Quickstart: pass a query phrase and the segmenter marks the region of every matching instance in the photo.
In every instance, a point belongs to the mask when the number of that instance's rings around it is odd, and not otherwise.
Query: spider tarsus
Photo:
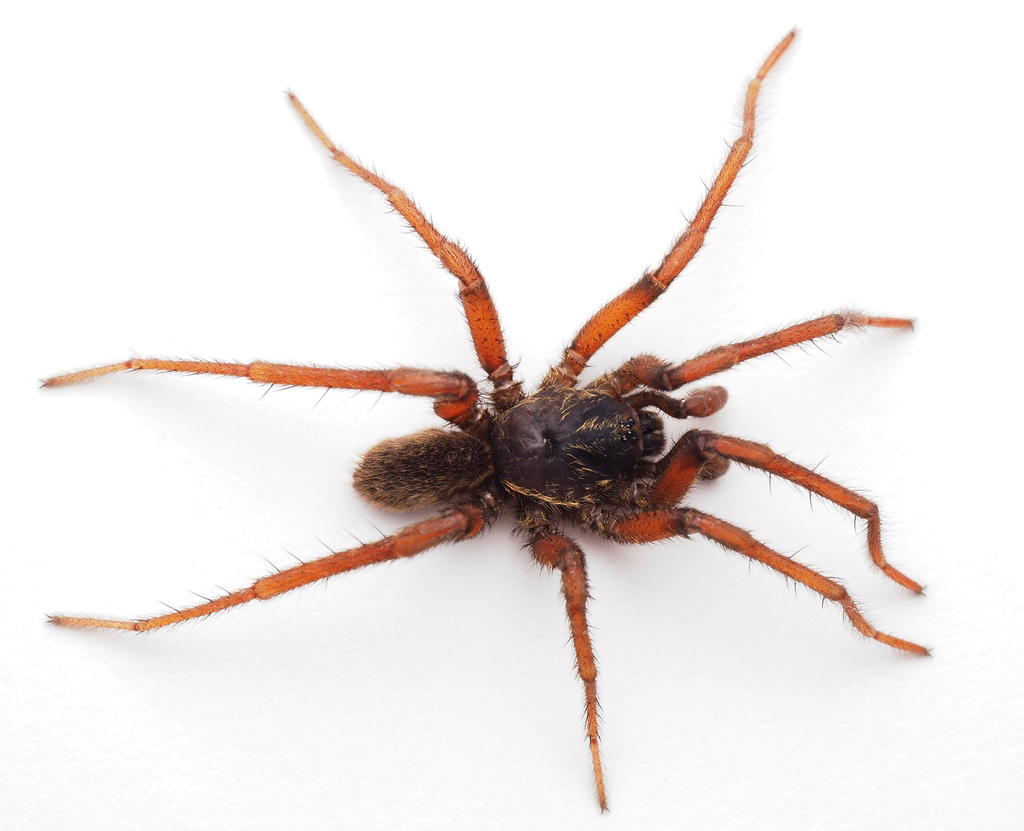
[[[48,615],[48,623],[64,628],[109,628],[133,631],[140,631],[139,621],[127,621],[111,619],[87,618],[82,617],[58,615]]]
[[[86,382],[107,374],[128,370],[132,368],[131,360],[52,377],[41,381],[41,388],[56,388]]]
[[[878,328],[886,328],[913,329],[915,323],[914,319],[893,318],[883,317],[866,317],[863,324]]]
[[[608,806],[603,777],[603,772],[599,754],[599,749],[597,739],[592,739],[590,744],[595,775],[598,799],[601,813],[608,812]]]
[[[931,651],[930,649],[915,643],[879,632],[872,637],[879,642],[895,649],[903,653],[923,657],[931,657]]]
[[[916,594],[923,595],[924,591],[924,587],[920,584],[907,576],[891,565],[885,564],[881,569],[884,574],[898,584]]]

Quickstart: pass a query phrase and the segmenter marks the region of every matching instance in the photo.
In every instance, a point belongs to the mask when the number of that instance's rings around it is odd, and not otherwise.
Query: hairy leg
[[[494,388],[493,397],[500,410],[512,407],[522,396],[522,384],[513,378],[513,369],[509,363],[498,314],[483,277],[467,252],[456,243],[443,235],[430,223],[420,209],[402,190],[358,163],[331,141],[294,94],[288,92],[291,102],[305,122],[336,160],[348,170],[380,191],[394,208],[423,240],[441,263],[460,283],[460,296],[480,365],[488,374]]]
[[[724,387],[716,386],[689,391],[685,399],[678,399],[659,391],[651,390],[644,390],[632,394],[622,399],[627,404],[637,410],[647,407],[657,408],[670,417],[679,419],[691,417],[698,418],[710,416],[723,408],[728,399],[728,394]],[[591,385],[588,389],[595,387]]]
[[[596,380],[588,388],[604,390],[618,397],[626,394],[640,386],[662,391],[673,391],[684,385],[732,368],[742,362],[793,346],[836,334],[842,330],[868,326],[882,328],[912,329],[913,320],[900,318],[874,317],[852,312],[840,312],[798,324],[761,337],[716,348],[702,355],[679,364],[670,364],[650,355],[635,356],[615,371]]]
[[[768,446],[750,441],[703,431],[693,431],[692,436],[699,452],[706,457],[717,456],[779,476],[833,503],[866,521],[868,549],[871,560],[885,575],[900,585],[916,593],[922,593],[922,586],[889,564],[883,552],[881,541],[881,524],[878,506],[864,497],[772,451]]]
[[[608,810],[599,750],[597,690],[596,686],[597,670],[586,615],[586,603],[589,593],[584,554],[575,542],[550,529],[534,531],[531,535],[531,550],[535,559],[543,565],[560,570],[562,575],[562,588],[576,656],[576,668],[584,687],[585,697],[585,718],[599,803],[602,811]]]
[[[716,542],[722,546],[763,564],[783,575],[811,589],[826,599],[838,604],[854,628],[865,636],[904,652],[919,655],[929,655],[928,649],[915,643],[883,633],[870,624],[842,585],[800,563],[774,551],[758,541],[746,531],[714,517],[690,508],[651,511],[624,517],[609,522],[603,530],[606,536],[625,543],[646,543],[678,536],[687,537],[694,533]]]
[[[243,364],[155,359],[130,359],[119,363],[54,377],[43,381],[43,387],[59,387],[83,382],[115,372],[149,370],[198,374],[214,374],[241,377],[257,383],[390,392],[435,398],[435,410],[439,417],[468,429],[483,417],[477,405],[478,392],[475,382],[464,373],[400,367],[382,370],[329,368],[262,363]]]
[[[701,248],[708,230],[752,148],[755,125],[756,105],[762,82],[796,36],[795,31],[788,34],[773,50],[749,85],[746,94],[741,135],[734,142],[724,163],[695,216],[656,270],[646,274],[637,282],[603,307],[583,326],[565,352],[561,363],[550,370],[544,385],[571,385],[597,350],[638,314],[652,304],[669,286]]]
[[[706,452],[701,447],[699,439],[701,432],[694,430],[686,433],[676,443],[654,466],[655,482],[648,496],[649,505],[653,508],[671,508],[678,504],[685,496],[697,480],[715,478],[725,473],[728,466],[728,460]]]
[[[52,615],[49,620],[56,625],[68,627],[109,628],[145,631],[204,617],[253,600],[266,600],[281,594],[337,574],[381,562],[413,556],[443,543],[460,541],[480,533],[486,521],[483,511],[475,505],[467,504],[451,508],[436,516],[410,526],[378,541],[326,556],[259,579],[249,587],[192,607],[153,617],[130,621],[111,619]]]

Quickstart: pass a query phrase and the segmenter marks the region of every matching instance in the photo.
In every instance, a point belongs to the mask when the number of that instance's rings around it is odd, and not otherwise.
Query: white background
[[[990,3],[944,13],[941,4],[670,3],[619,5],[430,3],[227,4],[30,3],[4,12],[2,166],[4,597],[0,614],[0,827],[24,829],[439,828],[1020,828],[1024,824],[1019,423],[1020,43]],[[465,242],[487,276],[523,378],[535,384],[589,313],[662,257],[736,133],[743,86],[775,42],[797,23],[801,37],[765,87],[755,153],[698,259],[665,297],[594,359],[601,369],[643,350],[677,360],[843,306],[919,319],[913,334],[866,331],[729,372],[730,406],[703,426],[762,441],[879,500],[890,558],[929,588],[914,598],[868,568],[861,530],[845,514],[782,483],[741,469],[693,494],[693,504],[748,528],[769,544],[844,581],[879,628],[934,647],[932,660],[906,658],[855,635],[834,606],[698,539],[629,549],[587,538],[610,813],[599,818],[558,579],[534,566],[503,520],[484,537],[147,637],[48,628],[47,612],[146,615],[248,582],[271,569],[398,528],[405,520],[360,505],[348,483],[359,454],[376,440],[434,424],[429,402],[363,393],[265,390],[238,380],[135,374],[59,391],[38,390],[40,377],[139,355],[370,366],[412,364],[479,372],[455,296],[455,285],[374,191],[331,163],[286,103],[292,87],[336,141],[410,191],[443,230]]]

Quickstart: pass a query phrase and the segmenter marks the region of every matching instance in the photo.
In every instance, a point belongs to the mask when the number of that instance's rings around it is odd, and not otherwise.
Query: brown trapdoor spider
[[[54,615],[51,622],[64,626],[149,630],[205,616],[254,600],[264,600],[330,576],[375,563],[416,555],[435,546],[476,537],[503,511],[510,510],[536,561],[560,572],[578,674],[585,690],[585,721],[600,807],[607,807],[599,750],[596,669],[586,613],[588,594],[585,554],[565,530],[574,525],[620,542],[636,544],[696,534],[761,563],[839,605],[854,628],[866,636],[907,653],[927,655],[925,647],[878,631],[867,621],[842,585],[756,541],[747,531],[680,503],[697,480],[721,476],[732,462],[779,476],[865,520],[869,558],[886,576],[915,593],[922,587],[888,563],[881,547],[879,512],[875,503],[751,441],[693,429],[667,449],[662,418],[706,417],[726,405],[726,390],[716,386],[689,391],[680,399],[668,393],[749,359],[857,327],[910,329],[911,320],[845,312],[828,315],[749,340],[721,347],[678,364],[641,354],[581,389],[576,379],[600,347],[665,291],[702,246],[704,237],[752,147],[757,99],[762,82],[795,37],[793,31],[776,46],[747,88],[741,132],[693,220],[658,266],[604,306],[586,322],[537,390],[527,395],[509,363],[498,315],[482,276],[464,249],[438,232],[403,191],[356,162],[332,143],[294,95],[289,98],[301,117],[339,163],[380,191],[456,279],[475,350],[491,389],[485,402],[468,374],[415,368],[341,369],[261,363],[242,364],[141,358],[52,378],[43,385],[56,388],[128,369],[241,376],[257,383],[392,392],[432,398],[435,413],[447,423],[403,438],[385,440],[366,453],[355,474],[355,487],[370,503],[399,513],[440,506],[440,512],[379,540],[268,575],[246,588],[183,610],[134,621]]]

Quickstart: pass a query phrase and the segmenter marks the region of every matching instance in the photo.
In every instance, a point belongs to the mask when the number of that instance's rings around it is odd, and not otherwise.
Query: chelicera
[[[300,116],[340,164],[379,190],[459,283],[460,295],[476,353],[490,388],[485,401],[470,375],[416,368],[344,369],[259,363],[239,364],[141,358],[52,378],[44,386],[59,387],[130,369],[232,375],[263,384],[393,392],[433,399],[434,412],[448,425],[384,441],[366,453],[355,474],[355,488],[373,505],[400,512],[441,508],[438,512],[377,541],[274,573],[243,589],[186,609],[134,621],[55,615],[51,622],[63,626],[149,630],[203,617],[252,600],[264,600],[330,576],[375,563],[416,555],[435,546],[476,537],[503,512],[510,512],[535,561],[560,573],[578,672],[585,691],[585,720],[599,804],[607,807],[599,748],[597,674],[587,619],[588,587],[584,552],[565,529],[577,527],[623,543],[636,544],[696,534],[761,563],[839,605],[850,622],[863,635],[907,653],[927,655],[925,647],[875,630],[840,584],[762,544],[741,528],[681,503],[697,480],[720,477],[733,462],[781,477],[865,520],[869,557],[886,576],[915,593],[922,588],[887,562],[881,544],[878,507],[871,501],[755,442],[696,429],[668,446],[663,420],[705,417],[723,408],[728,396],[721,386],[688,390],[679,398],[669,394],[747,360],[856,327],[910,329],[911,320],[843,312],[804,322],[761,337],[721,347],[679,364],[641,354],[582,388],[577,378],[600,347],[662,294],[696,254],[753,144],[756,104],[761,84],[796,35],[791,32],[771,53],[747,88],[742,129],[694,218],[659,265],[604,306],[586,322],[535,391],[527,395],[508,360],[498,315],[482,276],[466,251],[436,230],[404,192],[362,166],[331,142],[294,95],[289,96]]]

